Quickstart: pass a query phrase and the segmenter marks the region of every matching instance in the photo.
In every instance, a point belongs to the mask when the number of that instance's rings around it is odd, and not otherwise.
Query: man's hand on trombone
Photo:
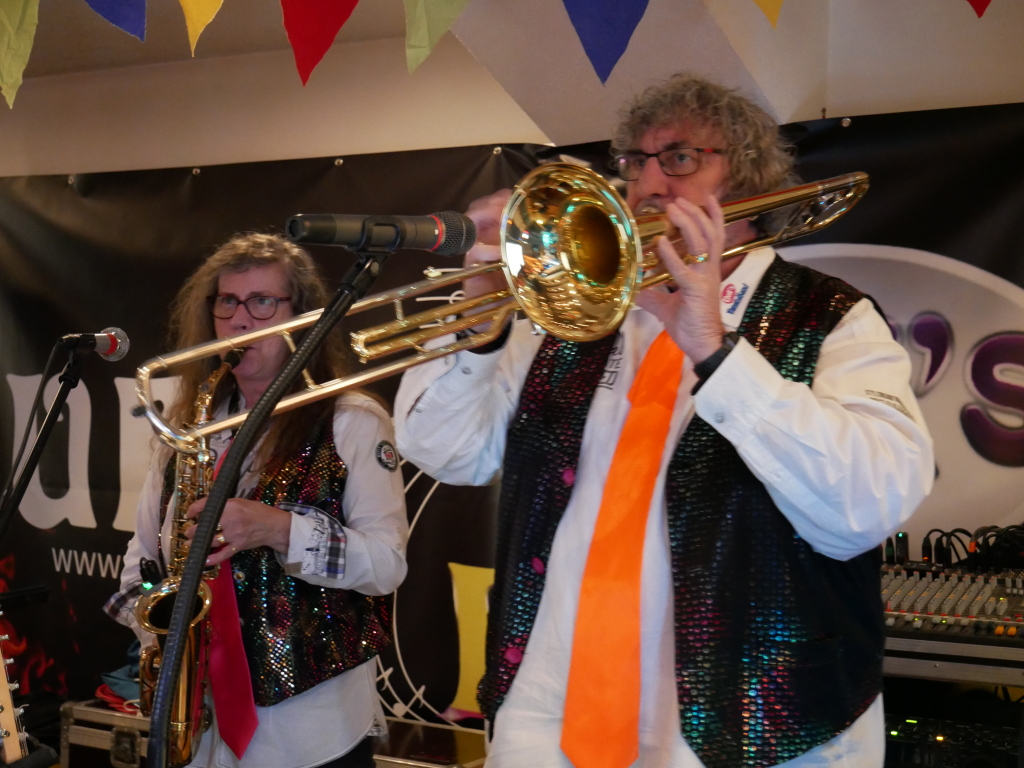
[[[502,212],[512,193],[510,189],[503,189],[471,202],[466,214],[474,223],[477,229],[477,244],[466,253],[464,263],[466,267],[488,263],[495,263],[501,261],[500,240],[500,231],[503,224]],[[469,278],[462,282],[466,298],[471,298],[507,289],[507,283],[501,270]],[[487,328],[486,324],[476,328],[479,332]]]
[[[721,258],[726,239],[725,224],[721,208],[714,195],[708,195],[702,208],[680,197],[666,206],[665,212],[686,243],[687,253],[682,258],[668,238],[659,238],[658,255],[665,268],[673,277],[675,290],[670,292],[655,289],[637,292],[636,304],[660,319],[670,336],[695,365],[700,363],[721,347],[724,330],[720,313]]]

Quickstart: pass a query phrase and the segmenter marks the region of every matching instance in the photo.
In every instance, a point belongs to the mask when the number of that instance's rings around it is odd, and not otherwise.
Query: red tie
[[[243,643],[237,601],[233,583],[230,559],[221,563],[218,575],[210,582],[211,594],[211,605],[209,613],[212,631],[209,647],[209,673],[218,729],[222,738],[238,759],[242,758],[258,726],[258,722],[250,675]],[[226,449],[222,452],[215,469],[215,477],[226,454]]]
[[[647,351],[629,392],[630,408],[613,456],[582,581],[566,696],[561,748],[576,768],[627,768],[639,755],[641,574],[645,532],[653,492],[658,477],[682,373],[683,353],[664,331]]]

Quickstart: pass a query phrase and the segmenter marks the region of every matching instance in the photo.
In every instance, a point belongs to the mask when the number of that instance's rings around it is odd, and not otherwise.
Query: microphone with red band
[[[83,356],[94,351],[104,359],[113,362],[121,360],[128,352],[130,345],[128,337],[121,328],[112,327],[95,334],[72,334],[61,337],[64,349],[77,355]]]
[[[453,211],[443,211],[426,216],[389,216],[342,214],[300,214],[289,219],[286,225],[286,235],[291,242],[341,246],[356,252],[392,252],[403,248],[429,251],[444,256],[456,256],[464,254],[474,245],[476,238],[476,226],[468,217]]]

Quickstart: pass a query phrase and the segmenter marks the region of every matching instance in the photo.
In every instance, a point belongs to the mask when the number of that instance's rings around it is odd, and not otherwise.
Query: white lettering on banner
[[[96,552],[82,552],[75,550],[68,550],[51,548],[55,571],[59,573],[72,573],[72,568],[77,575],[95,576],[114,579],[118,578],[122,564],[122,556]]]
[[[152,427],[145,417],[134,418],[130,412],[138,405],[134,378],[116,377],[115,381],[119,402],[118,414],[120,434],[120,491],[118,508],[113,525],[115,530],[134,532],[137,506],[149,467],[153,449],[157,443]],[[153,397],[169,407],[176,397],[180,376],[153,379],[151,383]]]
[[[66,520],[75,527],[97,528],[96,521],[91,502],[88,473],[89,440],[91,425],[91,402],[85,382],[81,382],[69,395],[67,402],[68,424],[67,455],[60,459],[67,461],[68,491],[60,497],[54,497],[46,493],[40,482],[38,469],[32,476],[20,506],[21,516],[36,528],[49,529]],[[14,400],[14,440],[19,440],[29,419],[29,412],[41,375],[23,376],[8,374],[7,379]],[[44,391],[43,404],[47,405],[52,401],[59,387],[56,375],[48,381]]]

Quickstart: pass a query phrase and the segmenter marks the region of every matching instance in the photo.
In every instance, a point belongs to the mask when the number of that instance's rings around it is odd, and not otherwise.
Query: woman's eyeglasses
[[[290,301],[290,297],[258,296],[251,296],[243,301],[239,297],[229,294],[220,294],[207,298],[213,316],[219,319],[231,319],[235,314],[240,304],[244,304],[248,312],[253,319],[264,320],[274,316],[280,302]]]

